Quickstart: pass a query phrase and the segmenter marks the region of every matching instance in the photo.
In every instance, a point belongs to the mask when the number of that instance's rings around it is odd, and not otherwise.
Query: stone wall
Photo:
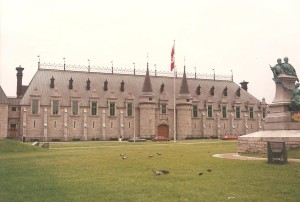
[[[8,125],[8,105],[6,104],[0,104],[0,137],[7,137]]]

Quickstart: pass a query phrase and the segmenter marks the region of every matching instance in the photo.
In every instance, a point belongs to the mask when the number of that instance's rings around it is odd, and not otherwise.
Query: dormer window
[[[52,114],[54,115],[58,115],[59,113],[60,105],[59,104],[59,100],[52,100]]]
[[[109,104],[109,108],[110,116],[115,116],[116,115],[115,111],[116,113],[116,107],[115,102],[110,102]]]
[[[71,79],[69,81],[69,89],[73,89],[73,80],[71,76]]]
[[[132,102],[128,102],[127,105],[127,116],[131,117],[132,115],[133,117],[133,103]]]
[[[222,106],[222,118],[227,118],[227,110],[226,106]]]
[[[92,101],[90,104],[91,115],[93,116],[97,115],[97,112],[98,106],[96,101]]]
[[[122,79],[122,82],[120,83],[121,87],[120,85],[120,91],[123,92],[124,91],[124,87],[125,83]]]
[[[72,107],[72,115],[78,115],[78,111],[79,103],[78,101],[72,101],[72,105],[71,103]]]
[[[254,108],[253,107],[249,107],[249,117],[250,119],[254,119]]]
[[[207,105],[207,114],[208,118],[212,118],[213,110],[213,109],[212,105]]]
[[[164,103],[160,105],[161,110],[160,108],[161,115],[162,114],[167,114],[167,105],[168,104]]]
[[[240,115],[241,111],[240,106],[236,106],[235,109],[235,117],[238,119],[240,119]]]
[[[91,81],[88,79],[86,82],[86,90],[90,90],[90,85]]]
[[[34,115],[39,114],[39,100],[37,99],[33,99],[32,102],[32,114]]]
[[[197,105],[193,105],[193,109],[192,114],[193,114],[193,118],[197,118],[198,116],[198,106]]]
[[[54,82],[55,80],[53,76],[52,77],[50,80],[50,88],[54,88]]]

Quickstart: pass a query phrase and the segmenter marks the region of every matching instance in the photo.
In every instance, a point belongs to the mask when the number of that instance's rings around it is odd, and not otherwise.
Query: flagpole
[[[173,99],[175,100],[173,100],[174,106],[174,130],[173,128],[174,132],[174,142],[176,142],[176,89],[175,76],[176,72],[175,57],[175,39],[174,42],[174,46],[173,44],[174,52],[174,71],[173,82],[174,90],[173,95],[174,95]]]

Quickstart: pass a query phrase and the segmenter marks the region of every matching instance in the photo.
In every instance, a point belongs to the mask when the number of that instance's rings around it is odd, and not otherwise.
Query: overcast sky
[[[28,85],[37,70],[38,54],[41,62],[62,63],[65,56],[67,64],[82,65],[87,65],[89,58],[91,65],[110,67],[112,60],[114,67],[133,68],[133,61],[140,70],[146,67],[148,53],[149,68],[153,71],[155,63],[158,71],[170,71],[170,54],[174,39],[176,44],[175,50],[176,66],[179,72],[183,70],[185,56],[186,71],[193,73],[195,66],[197,73],[212,74],[214,68],[216,74],[230,75],[233,70],[234,82],[239,83],[244,80],[249,82],[248,91],[259,99],[265,98],[268,103],[272,103],[275,92],[275,87],[269,65],[275,66],[277,58],[289,57],[289,61],[293,65],[300,76],[300,0],[189,0],[55,0],[0,0],[1,33],[0,74],[0,84],[8,96],[16,96],[16,67],[20,65],[25,68],[23,80],[23,85]]]

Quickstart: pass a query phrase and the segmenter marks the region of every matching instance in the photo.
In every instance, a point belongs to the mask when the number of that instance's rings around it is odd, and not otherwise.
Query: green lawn
[[[0,202],[10,201],[14,202],[21,201],[102,201],[215,201],[300,201],[300,163],[289,163],[285,165],[271,165],[264,161],[247,161],[215,158],[211,155],[218,153],[236,152],[237,143],[230,141],[209,140],[159,143],[148,142],[144,143],[112,142],[88,142],[50,143],[50,149],[44,149],[28,144],[6,140],[0,140]],[[166,175],[156,176],[152,170],[165,169],[171,172]],[[128,159],[122,160],[120,154],[124,153]],[[157,151],[163,154],[157,156]],[[212,168],[212,173],[206,170]],[[197,175],[203,171],[203,175]],[[152,153],[152,158],[148,157]]]

